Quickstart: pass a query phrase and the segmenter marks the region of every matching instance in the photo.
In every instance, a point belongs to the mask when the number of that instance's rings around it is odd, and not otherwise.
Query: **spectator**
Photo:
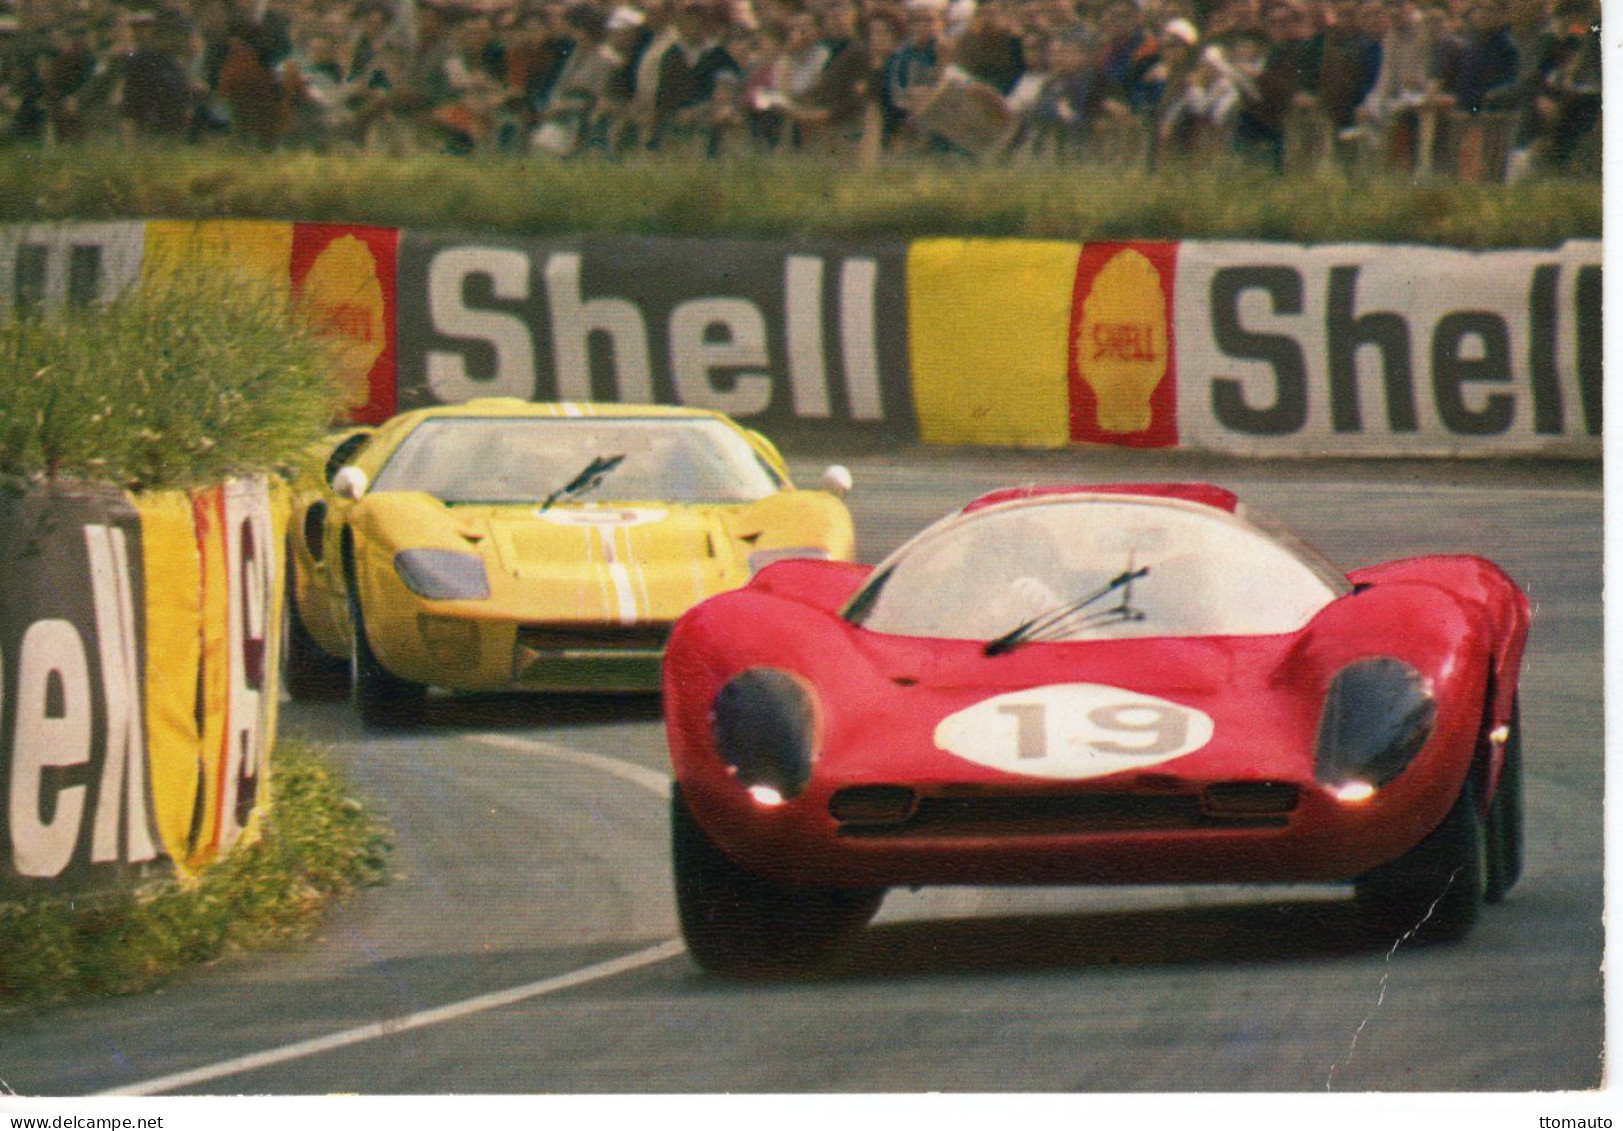
[[[1029,30],[1022,35],[1021,52],[1025,65],[1023,73],[1005,97],[1010,113],[1023,123],[1035,108],[1052,76],[1049,66],[1048,37],[1039,31]]]
[[[1452,97],[1440,93],[1440,81],[1433,68],[1437,49],[1437,22],[1417,0],[1396,0],[1388,17],[1381,44],[1381,64],[1376,80],[1355,113],[1360,141],[1366,153],[1376,154],[1389,165],[1405,171],[1430,168],[1437,131],[1437,116],[1452,103]]]
[[[506,88],[501,79],[501,52],[492,46],[495,36],[489,17],[479,14],[463,14],[448,32],[449,50],[437,52],[438,65],[422,76],[420,89],[429,105],[429,121],[447,152],[464,155],[490,146],[496,138],[499,110],[505,102]]]
[[[1100,28],[1100,56],[1097,63],[1101,81],[1105,84],[1105,97],[1131,111],[1142,111],[1153,102],[1153,95],[1144,82],[1155,63],[1155,42],[1149,34],[1142,14],[1131,0],[1111,0],[1103,13]]]
[[[96,56],[91,43],[88,17],[77,12],[62,19],[50,34],[51,49],[41,77],[49,140],[80,141],[86,136],[87,116],[106,94],[106,67]]]
[[[581,44],[582,38],[589,33],[593,41],[591,49],[601,47],[606,35],[607,13],[587,5],[539,5],[533,2],[519,10],[507,35],[504,77],[511,107],[522,116],[525,129],[532,128]],[[594,15],[589,27],[582,22],[584,9]]]
[[[884,70],[884,136],[887,147],[893,148],[898,144],[909,114],[922,102],[921,94],[931,89],[940,78],[944,30],[944,5],[937,0],[911,0],[906,10],[904,39],[887,61]]]
[[[1199,33],[1190,21],[1181,16],[1167,21],[1151,47],[1150,63],[1140,79],[1140,112],[1152,130],[1163,119],[1172,102],[1178,98],[1199,61],[1198,51]],[[1150,149],[1152,164],[1156,150],[1153,145]]]
[[[863,108],[867,104],[871,63],[868,48],[856,38],[857,9],[853,0],[834,0],[823,9],[818,28],[829,57],[813,85],[796,99],[792,111],[804,148],[828,152],[844,152],[858,141],[863,125]]]
[[[1502,0],[1475,0],[1467,13],[1467,31],[1462,42],[1452,86],[1449,90],[1462,110],[1474,116],[1486,108],[1490,94],[1512,85],[1517,73],[1517,50],[1511,37],[1509,15]]]
[[[1510,172],[1517,180],[1529,174],[1537,164],[1556,172],[1569,172],[1582,145],[1594,137],[1601,116],[1601,50],[1599,5],[1586,0],[1562,0],[1555,12],[1540,49],[1537,86],[1528,115],[1532,123],[1520,155]],[[1593,161],[1598,166],[1598,146]]]
[[[609,46],[609,17],[588,3],[576,3],[563,14],[563,26],[572,37],[573,45],[538,115],[539,123],[531,138],[532,146],[555,156],[566,156],[578,152],[590,139],[593,126],[609,100],[616,72],[625,65],[623,58]]]
[[[365,85],[369,84],[374,74],[374,64],[379,52],[389,40],[388,36],[393,19],[393,13],[388,0],[362,0],[355,7],[353,13],[353,25],[347,34],[342,53],[345,63],[345,81]]]
[[[278,143],[289,130],[292,114],[291,99],[278,71],[292,49],[288,20],[272,7],[255,14],[253,0],[235,0],[223,30],[222,56],[216,74],[215,90],[226,108],[234,135],[265,148]]]
[[[1433,28],[1418,0],[1397,0],[1388,16],[1381,43],[1381,64],[1375,80],[1355,114],[1359,119],[1378,128],[1385,128],[1397,113],[1411,109],[1436,91],[1439,83],[1433,68],[1435,41]]]
[[[808,9],[797,7],[790,10],[776,37],[777,47],[766,60],[762,84],[751,92],[751,109],[756,115],[755,134],[772,146],[783,143],[798,149],[800,138],[798,123],[804,111],[800,106],[819,81],[831,57],[830,49],[821,39],[817,19]]]
[[[157,13],[134,13],[129,20],[134,36],[134,48],[121,65],[119,107],[127,141],[133,143],[137,137],[183,139],[189,134],[194,106],[194,88],[183,59],[190,41],[190,27],[184,15],[176,9],[165,9]]]
[[[0,24],[0,131],[10,139],[74,141],[107,132],[176,136],[158,107],[193,107],[183,138],[230,134],[260,145],[360,144],[397,153],[427,142],[461,152],[502,148],[618,152],[640,131],[641,146],[718,153],[748,117],[771,145],[872,159],[885,148],[977,155],[1062,153],[1100,162],[1163,154],[1186,159],[1227,146],[1278,166],[1312,161],[1335,129],[1350,150],[1426,174],[1438,158],[1459,178],[1593,168],[1599,112],[1598,0],[978,0],[644,0],[636,7],[607,0],[130,0],[125,17],[153,4],[135,23],[98,20],[112,0],[0,0],[0,9],[21,15]],[[199,35],[155,51],[160,24],[190,17]]]
[[[1014,15],[1009,6],[1011,0],[981,0],[970,19],[965,31],[956,41],[953,51],[953,63],[970,77],[988,85],[1002,95],[1008,95],[1025,70],[1022,45]]]
[[[1162,114],[1157,124],[1157,152],[1173,159],[1209,158],[1222,150],[1226,144],[1240,103],[1242,86],[1235,69],[1221,46],[1213,44],[1202,50],[1195,65],[1163,100]]]
[[[1332,23],[1321,33],[1318,86],[1319,104],[1333,129],[1339,133],[1355,129],[1358,109],[1379,77],[1383,38],[1387,29],[1385,8],[1379,0],[1332,0]]]
[[[679,0],[667,27],[651,42],[638,68],[632,110],[641,131],[641,144],[650,150],[697,143],[707,151],[717,139],[717,132],[734,114],[730,98],[718,97],[718,81],[724,75],[730,76],[723,85],[735,88],[741,69],[722,41],[733,19],[727,0]]]
[[[46,95],[44,77],[49,58],[49,46],[43,31],[15,16],[0,16],[0,110],[6,122],[3,134],[7,140],[44,142],[47,126]]]
[[[862,145],[864,159],[870,161],[890,146],[892,136],[900,129],[906,111],[893,101],[895,69],[898,65],[898,54],[904,40],[905,31],[902,19],[890,10],[879,10],[869,17],[865,25],[869,70]]]
[[[1052,151],[1057,157],[1074,159],[1085,151],[1092,128],[1102,113],[1126,114],[1126,108],[1117,102],[1107,111],[1102,73],[1090,60],[1090,42],[1080,28],[1054,35],[1048,42],[1048,59],[1052,75],[1031,113],[1029,127],[1030,145],[1034,152]]]
[[[1247,158],[1264,161],[1278,172],[1284,169],[1286,124],[1294,109],[1315,103],[1311,91],[1316,80],[1313,21],[1309,11],[1291,2],[1275,3],[1268,8],[1265,22],[1270,42],[1259,69],[1242,96],[1241,107],[1236,118],[1233,142],[1237,151]]]

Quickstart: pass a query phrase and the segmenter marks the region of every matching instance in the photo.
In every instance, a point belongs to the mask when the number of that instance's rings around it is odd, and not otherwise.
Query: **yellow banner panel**
[[[220,486],[193,492],[191,500],[196,543],[201,557],[201,595],[202,619],[200,625],[202,667],[197,688],[199,717],[202,721],[200,751],[203,773],[203,807],[196,850],[190,863],[195,868],[211,861],[217,850],[227,754],[227,724],[230,700],[228,567],[226,553],[225,493]]]
[[[921,440],[934,443],[1059,447],[1069,443],[1068,338],[1081,244],[1043,241],[942,239],[914,241],[908,255],[908,320],[913,392]]]
[[[286,302],[291,286],[289,267],[295,229],[291,223],[272,221],[150,221],[146,225],[142,278],[144,285],[169,283],[219,272],[238,283],[263,288],[267,297]]]
[[[199,551],[193,525],[192,501],[185,492],[171,491],[139,494],[132,498],[140,517],[145,595],[145,682],[148,761],[155,820],[166,850],[183,877],[195,871],[202,818],[202,770],[197,708],[202,618]]]

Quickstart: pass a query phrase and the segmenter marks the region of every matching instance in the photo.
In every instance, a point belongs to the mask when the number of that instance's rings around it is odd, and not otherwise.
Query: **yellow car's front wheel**
[[[420,719],[427,692],[426,685],[399,678],[383,667],[370,646],[359,600],[352,593],[349,598],[350,621],[352,626],[351,657],[352,696],[362,722],[368,726],[378,728],[395,728],[412,725]]]
[[[284,601],[282,668],[283,684],[292,700],[303,700],[341,698],[349,689],[350,666],[342,658],[329,655],[316,641],[307,628],[299,611],[297,598],[290,586]]]

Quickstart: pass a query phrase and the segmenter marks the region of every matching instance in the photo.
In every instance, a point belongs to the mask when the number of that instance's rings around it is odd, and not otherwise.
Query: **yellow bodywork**
[[[348,438],[367,435],[362,429],[334,437],[315,454],[295,485],[299,495],[289,533],[298,612],[313,640],[336,658],[350,655],[350,594],[358,600],[373,654],[399,679],[457,690],[657,690],[659,660],[670,625],[689,608],[712,595],[738,587],[749,579],[751,553],[798,549],[846,561],[854,556],[852,521],[843,503],[830,492],[794,490],[780,455],[770,441],[713,412],[661,406],[539,404],[503,399],[426,409],[397,416],[368,435],[351,461],[331,457]],[[614,496],[612,476],[584,502],[449,505],[418,491],[375,491],[353,501],[335,494],[328,483],[339,466],[355,466],[372,481],[406,435],[426,418],[456,416],[633,416],[641,419],[711,417],[738,431],[784,487],[752,503],[696,504]],[[397,552],[422,549],[479,555],[490,593],[479,599],[432,600],[411,591],[394,565]]]

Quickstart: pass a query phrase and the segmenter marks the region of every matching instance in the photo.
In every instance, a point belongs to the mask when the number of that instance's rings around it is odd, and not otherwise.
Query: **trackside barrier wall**
[[[8,484],[0,495],[0,682],[0,898],[108,889],[150,876],[174,874],[186,879],[254,835],[269,804],[268,756],[276,726],[282,590],[281,554],[288,504],[285,487],[256,478],[193,492],[167,491],[134,496],[110,487],[74,483]]]
[[[1471,253],[1415,246],[933,239],[903,242],[693,240],[610,236],[546,239],[424,234],[358,226],[222,221],[0,228],[0,304],[85,302],[195,264],[215,264],[272,286],[338,343],[353,419],[374,423],[401,409],[487,396],[677,403],[721,409],[762,430],[936,443],[1052,447],[1081,444],[1278,456],[1547,456],[1598,459],[1601,451],[1601,243],[1575,240],[1555,249]]]
[[[908,292],[913,386],[921,438],[928,442],[1059,447],[1071,443],[1287,456],[1540,455],[1598,459],[1601,451],[1601,244],[1573,241],[1553,250],[1472,253],[1386,245],[1305,246],[1227,242],[1050,244],[1024,241],[927,240],[910,247]]]
[[[405,234],[399,264],[400,334],[397,402],[402,409],[495,395],[534,400],[650,401],[716,409],[767,431],[798,427],[911,438],[915,433],[904,336],[905,244],[784,243],[605,236],[558,240],[468,239]]]

